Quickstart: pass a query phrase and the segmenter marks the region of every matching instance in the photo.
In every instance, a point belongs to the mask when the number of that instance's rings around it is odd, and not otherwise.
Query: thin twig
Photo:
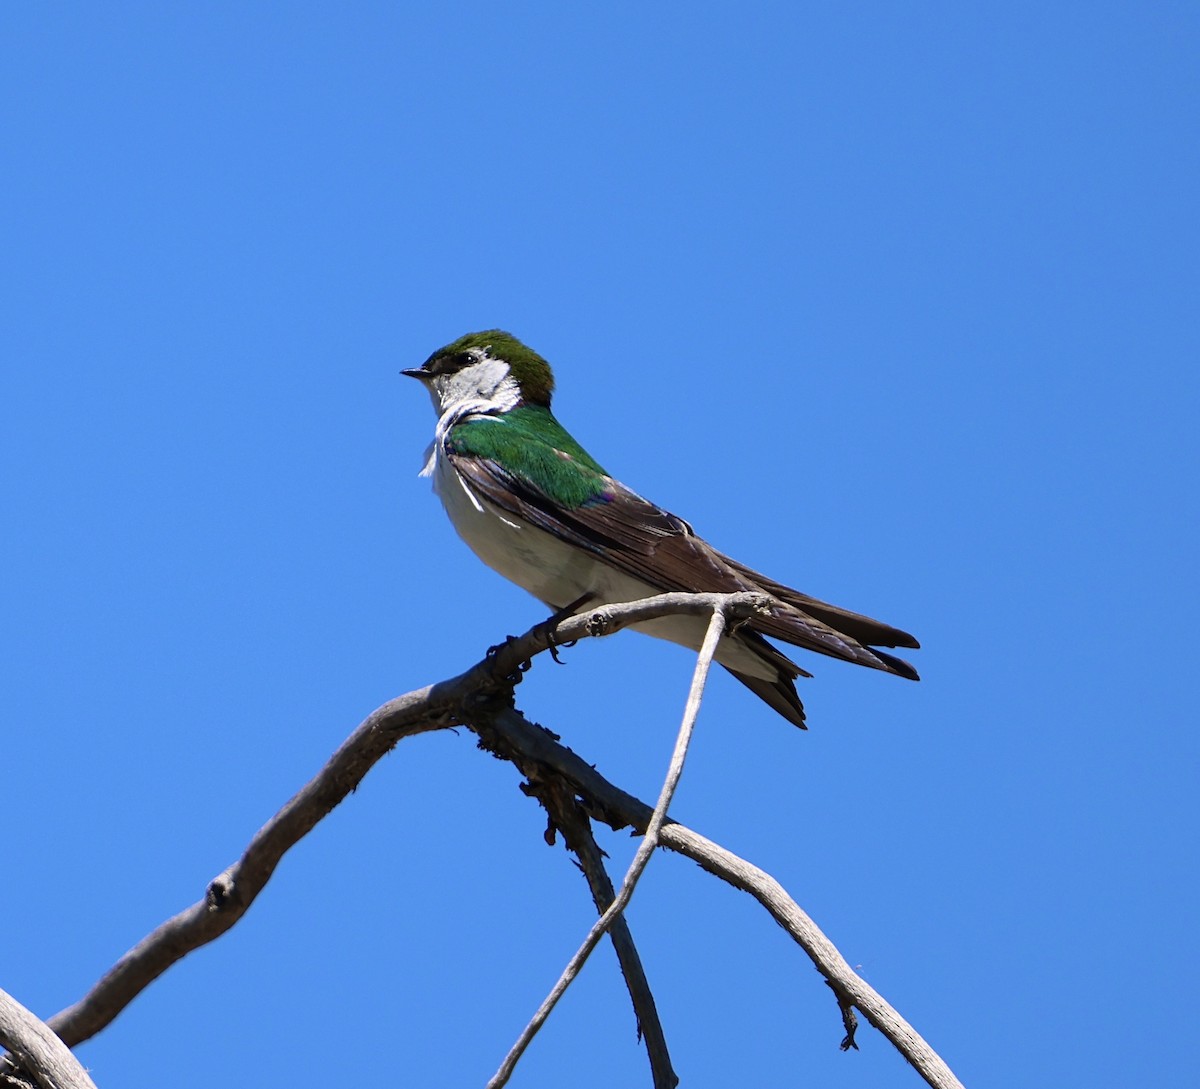
[[[44,1089],[96,1089],[95,1084],[70,1050],[49,1026],[6,992],[0,989],[0,1046],[7,1048],[21,1071],[30,1075],[36,1084]],[[0,1084],[8,1076],[0,1071]]]
[[[658,801],[617,896],[594,925],[550,992],[522,1032],[488,1085],[488,1089],[503,1089],[521,1057],[613,921],[626,907],[658,841],[667,810],[681,776],[710,665],[725,626],[725,600],[714,603],[711,621],[699,654],[680,729],[667,773]]]
[[[615,898],[615,892],[603,861],[603,854],[593,835],[590,820],[575,800],[574,792],[561,777],[549,775],[542,769],[540,781],[531,786],[531,790],[545,806],[555,827],[562,833],[565,843],[578,859],[599,913],[606,911]],[[656,1004],[626,918],[623,914],[614,919],[609,932],[633,1006],[640,1038],[645,1041],[655,1089],[674,1089],[679,1080],[672,1066],[668,1047]]]

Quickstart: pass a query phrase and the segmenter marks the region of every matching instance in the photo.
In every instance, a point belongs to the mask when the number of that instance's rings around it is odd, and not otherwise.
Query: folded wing
[[[447,452],[457,472],[479,496],[496,507],[577,546],[601,554],[606,563],[664,592],[766,592],[775,600],[769,613],[753,617],[747,624],[753,631],[811,651],[917,680],[917,672],[906,662],[874,647],[918,647],[913,636],[872,619],[817,600],[767,578],[721,554],[696,535],[688,523],[639,496],[614,479],[596,471],[592,494],[576,506],[566,507],[547,496],[531,478],[516,468],[502,466],[494,459],[456,452],[452,446]],[[777,651],[793,677],[803,672]],[[773,705],[784,696],[777,692],[774,698],[758,693]]]

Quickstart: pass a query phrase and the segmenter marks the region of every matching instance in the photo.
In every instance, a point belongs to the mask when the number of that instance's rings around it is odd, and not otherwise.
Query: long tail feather
[[[801,729],[807,729],[805,721],[805,711],[792,681],[781,674],[774,682],[734,671],[726,667],[731,674],[771,707],[786,719]]]

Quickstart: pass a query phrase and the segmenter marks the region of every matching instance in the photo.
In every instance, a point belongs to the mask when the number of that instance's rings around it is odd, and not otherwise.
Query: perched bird
[[[789,721],[803,729],[805,714],[793,682],[797,676],[809,676],[764,637],[915,680],[919,677],[908,663],[876,647],[919,647],[917,640],[905,632],[790,589],[725,556],[696,535],[689,523],[647,501],[608,474],[562,427],[549,409],[555,380],[545,359],[504,331],[469,333],[431,355],[421,367],[402,371],[425,384],[439,418],[422,475],[429,475],[458,534],[486,564],[557,611],[586,598],[580,609],[643,598],[667,591],[710,592],[756,591],[771,597],[770,611],[756,615],[720,641],[715,660]],[[643,623],[636,630],[698,650],[708,624],[704,618],[676,616]]]

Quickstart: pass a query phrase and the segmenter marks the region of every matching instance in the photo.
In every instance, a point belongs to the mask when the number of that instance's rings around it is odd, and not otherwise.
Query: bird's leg
[[[540,636],[548,639],[549,635],[561,621],[573,615],[583,606],[594,598],[595,594],[591,592],[587,592],[567,605],[555,611],[548,619],[537,626],[536,630]],[[564,664],[557,654],[557,645],[551,645],[547,648],[553,659],[559,664]],[[560,644],[569,647],[574,645],[574,641]]]
[[[595,598],[596,594],[592,592],[586,592],[567,605],[555,611],[544,623],[550,628],[568,617],[573,615],[584,605]]]

